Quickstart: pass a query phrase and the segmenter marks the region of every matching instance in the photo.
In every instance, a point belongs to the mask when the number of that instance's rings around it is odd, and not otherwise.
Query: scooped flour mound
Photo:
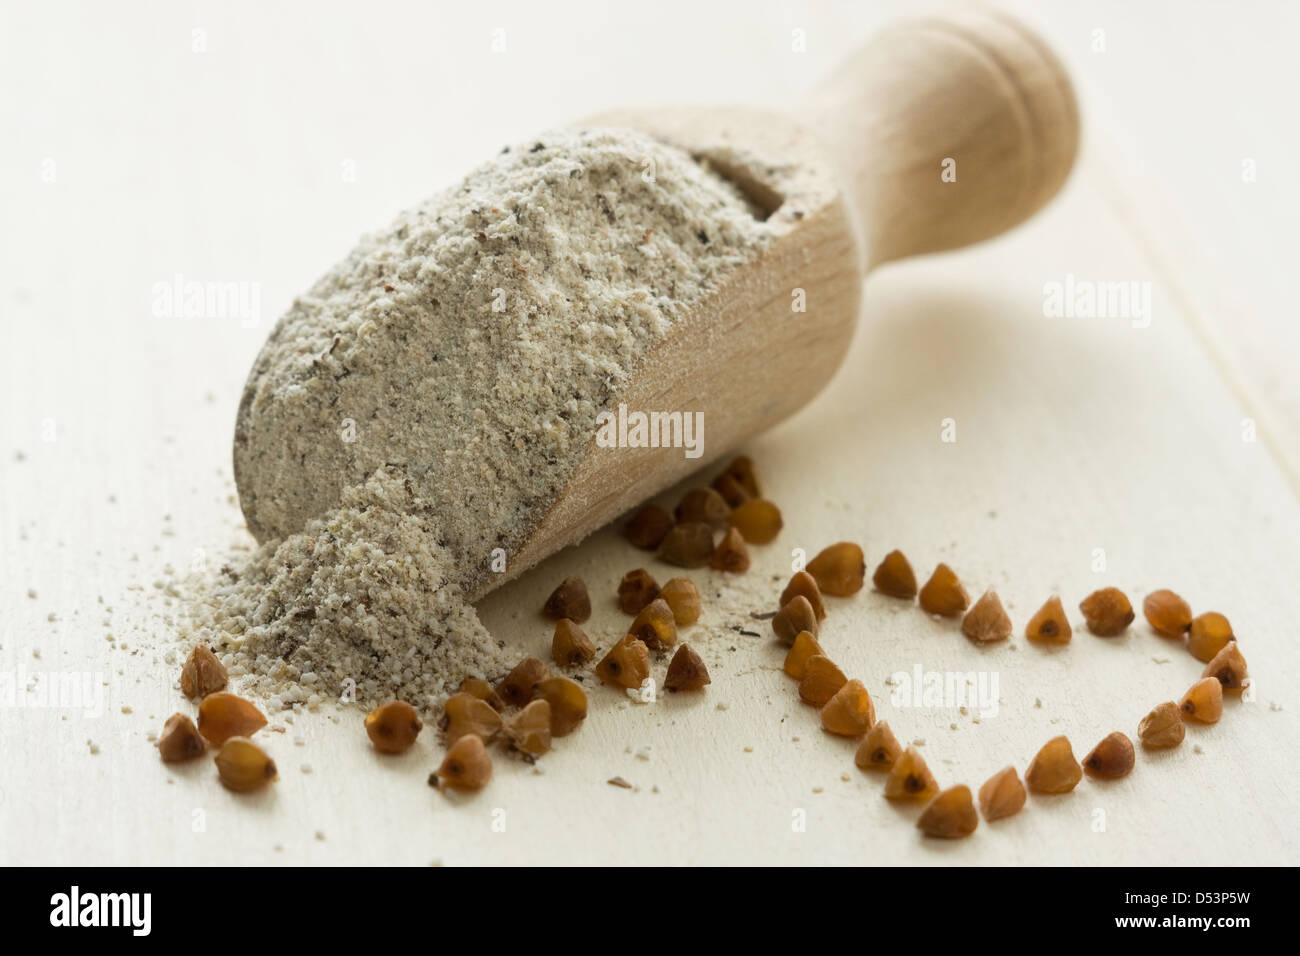
[[[234,460],[240,500],[250,528],[261,541],[293,533],[337,504],[344,490],[386,464],[400,468],[419,493],[437,504],[443,542],[460,561],[454,573],[468,592],[475,577],[486,574],[495,548],[510,556],[556,497],[593,439],[597,416],[684,310],[712,290],[720,274],[756,255],[768,234],[735,186],[678,150],[631,131],[599,129],[553,133],[507,150],[448,192],[403,215],[384,232],[366,239],[282,317],[250,374],[237,419]]]
[[[770,236],[737,187],[677,149],[624,129],[557,132],[511,149],[358,246],[279,321],[252,369],[237,416],[234,461],[241,506],[261,548],[199,605],[197,637],[226,655],[235,675],[281,701],[314,703],[352,688],[363,704],[395,696],[428,707],[468,676],[497,677],[510,665],[463,598],[487,573],[498,548],[509,557],[552,504],[594,438],[596,419],[684,311],[714,289],[723,273],[755,256]]]
[[[308,524],[302,532],[261,547],[240,571],[225,571],[225,581],[210,592],[199,607],[193,636],[212,645],[245,687],[283,702],[313,704],[354,691],[355,700],[368,706],[395,697],[429,709],[468,676],[500,677],[511,665],[448,574],[455,560],[440,544],[433,504],[412,494],[410,482],[391,470],[380,470],[363,484],[345,491],[340,506]]]

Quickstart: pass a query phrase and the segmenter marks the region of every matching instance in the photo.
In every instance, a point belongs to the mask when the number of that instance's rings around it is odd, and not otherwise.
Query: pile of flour
[[[337,694],[352,682],[362,703],[396,695],[423,704],[452,691],[466,675],[494,677],[509,665],[461,596],[497,555],[511,555],[553,501],[592,440],[597,417],[684,310],[712,291],[721,275],[758,254],[769,235],[736,187],[678,150],[627,130],[599,129],[556,133],[507,150],[448,192],[403,215],[385,231],[366,239],[281,318],[253,368],[239,411],[235,444],[236,478],[248,526],[263,544],[251,560],[199,600],[192,636],[206,640],[264,692],[309,702]]]

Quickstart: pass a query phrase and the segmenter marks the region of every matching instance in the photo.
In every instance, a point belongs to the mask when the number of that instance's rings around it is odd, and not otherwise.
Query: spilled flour
[[[675,149],[633,132],[606,129],[560,132],[507,150],[450,191],[403,215],[383,233],[367,238],[282,317],[255,363],[238,413],[234,458],[240,501],[250,528],[263,544],[244,568],[232,569],[196,603],[191,638],[206,641],[261,692],[288,702],[323,700],[353,686],[361,703],[397,696],[428,707],[467,676],[496,677],[510,664],[463,599],[499,555],[511,556],[555,499],[592,440],[599,414],[686,309],[713,290],[722,274],[757,255],[769,235],[736,187]]]

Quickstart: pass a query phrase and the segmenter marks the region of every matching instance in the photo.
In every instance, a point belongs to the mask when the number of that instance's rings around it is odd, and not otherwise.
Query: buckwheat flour
[[[465,675],[496,676],[508,663],[462,596],[488,568],[495,548],[509,556],[553,502],[592,440],[597,417],[679,315],[713,289],[720,274],[758,254],[768,234],[735,187],[678,150],[631,131],[601,129],[555,133],[505,151],[450,191],[401,216],[386,231],[366,239],[281,318],[252,370],[238,414],[234,457],[241,504],[261,549],[198,604],[196,634],[224,652],[233,675],[249,674],[259,689],[293,701],[337,695],[351,678],[362,703],[397,695],[422,705],[454,689]]]

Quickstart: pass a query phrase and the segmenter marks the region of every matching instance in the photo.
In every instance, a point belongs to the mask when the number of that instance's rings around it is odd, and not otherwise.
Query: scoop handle
[[[867,269],[906,256],[951,249],[998,235],[1029,217],[1056,193],[1069,174],[1078,147],[1079,119],[1073,88],[1059,60],[1036,34],[1014,19],[995,10],[973,9],[947,15],[902,22],[882,32],[848,60],[801,106],[800,117],[823,142],[855,209]]]

